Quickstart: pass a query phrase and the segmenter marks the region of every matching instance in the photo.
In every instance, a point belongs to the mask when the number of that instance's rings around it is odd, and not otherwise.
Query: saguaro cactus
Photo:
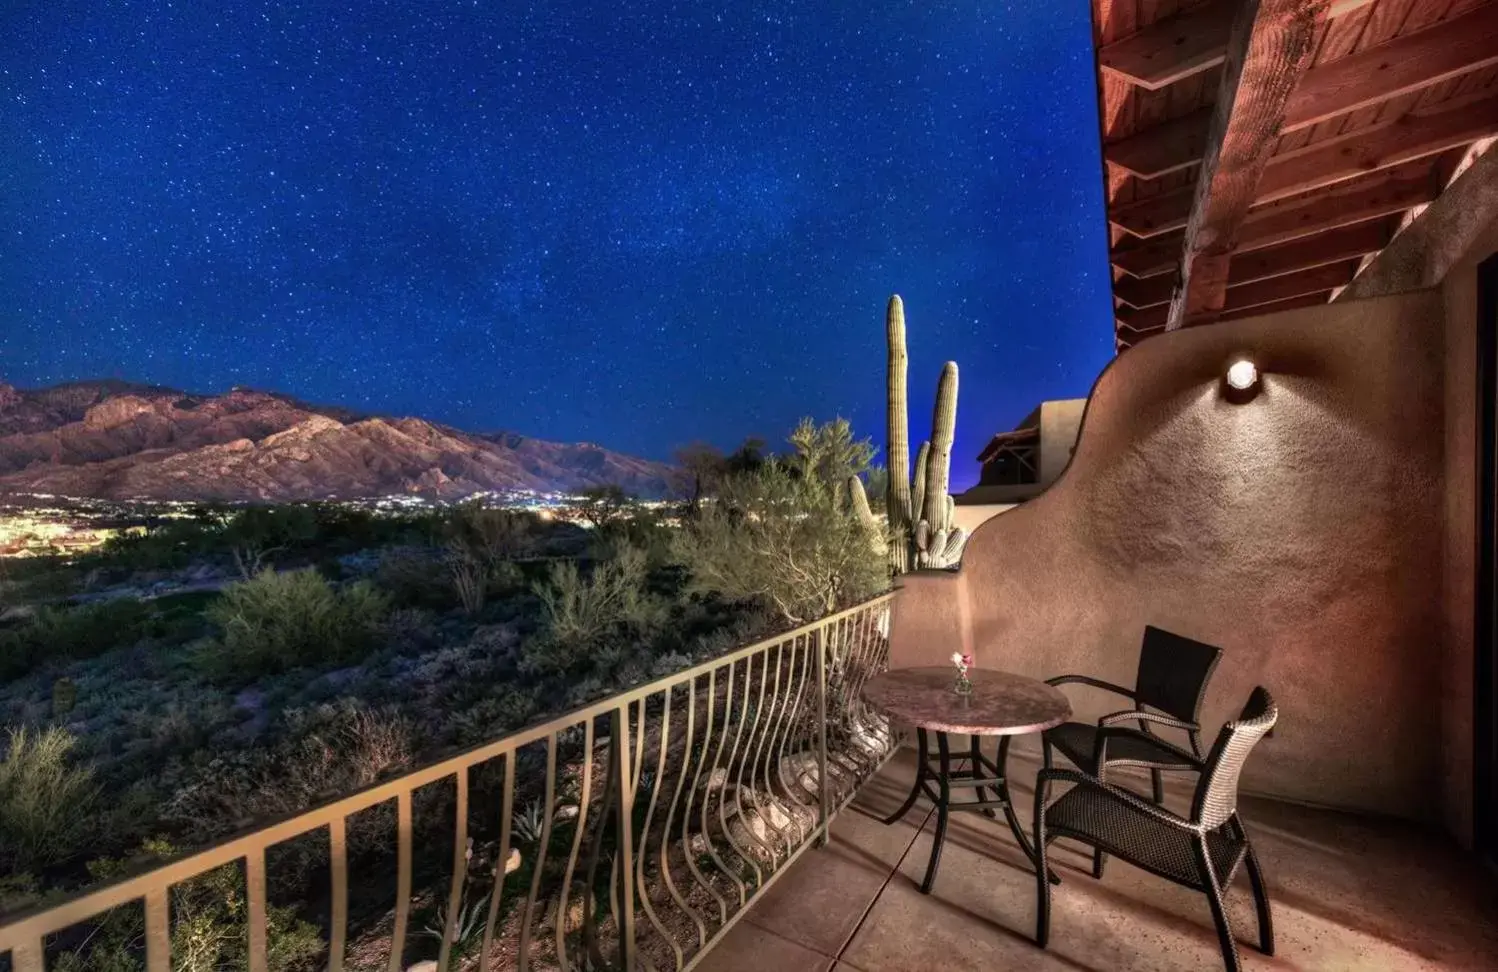
[[[907,403],[907,357],[903,303],[897,294],[890,299],[887,311],[888,366],[887,417],[889,481],[886,501],[889,523],[890,567],[897,574],[913,568],[946,568],[958,563],[967,536],[953,524],[954,501],[948,493],[952,444],[954,440],[959,371],[954,361],[945,363],[938,384],[930,439],[920,445],[913,474],[910,469]]]
[[[887,379],[887,455],[888,469],[886,503],[889,532],[890,567],[893,574],[910,570],[910,540],[913,528],[907,407],[907,375],[908,369],[903,302],[897,294],[889,298],[886,321],[888,356]]]

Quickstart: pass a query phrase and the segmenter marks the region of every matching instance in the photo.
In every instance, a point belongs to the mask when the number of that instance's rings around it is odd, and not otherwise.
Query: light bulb
[[[1242,391],[1250,389],[1258,380],[1257,367],[1250,361],[1245,359],[1234,362],[1227,370],[1226,379],[1228,385],[1235,390]]]

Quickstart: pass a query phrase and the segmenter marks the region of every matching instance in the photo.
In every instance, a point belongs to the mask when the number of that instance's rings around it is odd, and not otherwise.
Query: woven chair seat
[[[1197,769],[1199,764],[1183,751],[1165,741],[1142,732],[1115,727],[1110,732],[1105,756],[1109,763],[1122,762],[1162,769]],[[1096,774],[1093,757],[1098,728],[1093,725],[1076,722],[1067,722],[1046,731],[1045,739],[1076,765]]]
[[[1056,800],[1045,812],[1046,830],[1054,836],[1078,839],[1158,875],[1198,890],[1205,890],[1194,856],[1190,832],[1108,794],[1106,790],[1090,786],[1076,786]],[[1221,886],[1229,885],[1249,845],[1231,836],[1224,827],[1207,835],[1208,852]]]

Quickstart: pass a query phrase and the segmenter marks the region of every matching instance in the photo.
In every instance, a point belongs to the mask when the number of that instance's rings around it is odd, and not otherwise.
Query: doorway
[[[1498,253],[1479,264],[1477,342],[1479,424],[1477,610],[1475,638],[1474,775],[1475,812],[1474,837],[1479,854],[1491,868],[1498,872]]]

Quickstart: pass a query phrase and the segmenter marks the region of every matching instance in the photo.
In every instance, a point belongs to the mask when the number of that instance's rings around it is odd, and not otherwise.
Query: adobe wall
[[[1443,685],[1443,521],[1443,293],[1432,290],[1275,314],[1155,337],[1113,362],[1092,391],[1072,466],[1044,494],[981,525],[970,542],[960,572],[911,574],[901,579],[892,632],[892,665],[941,664],[958,644],[974,652],[978,664],[1042,677],[1075,671],[1131,684],[1143,625],[1153,623],[1226,649],[1202,712],[1211,733],[1242,706],[1254,685],[1265,684],[1281,703],[1282,723],[1249,764],[1246,788],[1302,801],[1417,817],[1431,815],[1429,793],[1444,775],[1441,720],[1436,703]],[[1264,373],[1261,393],[1246,405],[1229,404],[1220,392],[1224,367],[1239,354],[1251,357]],[[1081,719],[1124,707],[1117,698],[1074,692]]]

